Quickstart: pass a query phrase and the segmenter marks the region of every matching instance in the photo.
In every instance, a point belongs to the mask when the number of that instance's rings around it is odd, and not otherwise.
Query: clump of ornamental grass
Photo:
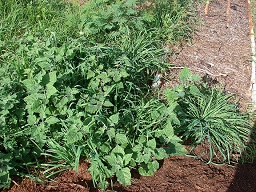
[[[233,100],[233,96],[229,94],[225,94],[223,90],[219,88],[209,87],[206,85],[193,83],[194,79],[199,79],[191,73],[186,67],[180,74],[183,85],[171,91],[166,91],[170,101],[175,97],[178,104],[177,113],[181,125],[176,128],[176,133],[180,135],[184,141],[188,141],[194,148],[199,145],[203,146],[202,154],[198,155],[208,161],[208,163],[216,162],[221,163],[226,162],[230,163],[232,159],[233,154],[241,154],[246,149],[246,145],[249,140],[252,126],[249,122],[249,115],[239,112],[238,105],[231,102]]]

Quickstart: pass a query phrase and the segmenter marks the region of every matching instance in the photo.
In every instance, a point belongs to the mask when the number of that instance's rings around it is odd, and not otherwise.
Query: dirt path
[[[250,57],[250,46],[247,13],[247,5],[245,0],[231,0],[230,19],[229,27],[227,29],[227,22],[226,13],[227,1],[221,0],[215,0],[210,3],[209,12],[208,16],[204,14],[204,5],[200,5],[198,9],[203,22],[190,45],[186,45],[181,50],[177,49],[176,52],[181,52],[174,58],[170,58],[170,61],[180,67],[188,66],[194,72],[210,79],[212,79],[212,83],[218,83],[229,93],[236,94],[240,104],[245,110],[250,100],[250,91],[249,93],[251,68]],[[256,163],[252,164],[238,165],[234,167],[228,166],[221,166],[207,165],[196,159],[183,156],[184,157],[173,157],[164,160],[162,167],[151,177],[140,177],[134,172],[131,186],[125,187],[115,183],[113,189],[108,191],[128,191],[133,192],[137,191],[146,192],[225,192],[256,192]],[[85,163],[82,163],[78,174],[72,171],[65,172],[53,182],[36,186],[35,182],[28,179],[12,187],[11,192],[67,191],[71,192],[94,191],[99,191],[92,188],[92,182]],[[171,69],[174,75],[181,69]]]
[[[212,79],[212,83],[218,83],[229,93],[236,95],[242,108],[245,109],[250,101],[250,94],[249,87],[250,89],[251,66],[251,53],[248,24],[247,4],[245,0],[231,0],[230,13],[230,22],[227,22],[227,16],[226,12],[227,8],[227,1],[221,0],[210,1],[209,11],[208,15],[205,15],[204,10],[204,4],[200,5],[198,9],[200,16],[202,20],[202,24],[195,36],[191,44],[183,47],[179,51],[181,52],[174,58],[170,58],[170,61],[177,66],[187,66],[195,73],[199,74],[203,77]]]

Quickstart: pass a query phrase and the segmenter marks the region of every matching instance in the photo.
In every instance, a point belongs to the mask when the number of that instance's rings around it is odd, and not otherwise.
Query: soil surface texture
[[[231,0],[230,11],[230,20],[228,23],[227,8],[227,0],[218,0],[210,2],[208,15],[205,14],[205,4],[198,5],[198,13],[201,19],[200,26],[191,43],[178,48],[173,52],[173,56],[169,58],[171,63],[175,64],[175,67],[171,69],[170,75],[177,74],[183,66],[187,66],[194,73],[198,74],[203,77],[204,80],[222,87],[226,92],[235,95],[242,109],[245,110],[250,102],[251,98],[250,91],[251,65],[251,51],[249,35],[248,12],[247,0]]]
[[[191,69],[191,71],[200,75],[213,83],[219,84],[228,92],[236,95],[242,108],[246,109],[247,105],[250,101],[250,94],[249,90],[250,86],[251,62],[250,61],[251,53],[249,37],[247,2],[244,0],[232,0],[230,10],[230,22],[228,22],[226,11],[227,5],[227,0],[215,0],[210,2],[209,13],[205,15],[204,10],[205,4],[198,5],[198,13],[201,17],[200,26],[191,43],[176,49],[169,61],[175,64],[175,67],[170,69],[170,76],[178,73],[182,67],[187,66]],[[134,192],[200,192],[256,192],[256,163],[230,166],[226,165],[220,166],[212,165],[208,165],[195,158],[184,156],[179,157],[171,157],[163,161],[161,167],[153,176],[147,177],[141,177],[134,171],[131,186],[123,186],[115,182],[112,187],[107,191]],[[18,181],[14,179],[12,188],[8,190],[11,192],[45,192],[49,191],[72,192],[101,191],[94,188],[88,168],[88,164],[82,161],[78,173],[71,171],[66,171],[58,176],[54,181],[39,184],[29,178],[22,181]],[[166,86],[172,86],[172,81],[166,81]]]

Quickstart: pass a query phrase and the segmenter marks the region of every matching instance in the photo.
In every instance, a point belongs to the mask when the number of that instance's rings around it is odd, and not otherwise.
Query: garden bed
[[[205,16],[204,9],[205,4],[198,5],[197,12],[201,19],[197,21],[199,24],[190,44],[184,42],[171,48],[167,60],[175,65],[170,67],[168,73],[163,74],[161,89],[168,87],[171,88],[180,83],[178,75],[184,67],[188,67],[192,72],[201,76],[208,85],[216,87],[221,87],[228,93],[234,94],[243,112],[249,109],[248,105],[251,101],[250,92],[249,90],[250,86],[251,59],[247,12],[247,5],[245,1],[236,0],[231,2],[230,17],[229,27],[227,23],[226,11],[227,1],[221,0],[210,2],[209,9],[209,13]],[[213,192],[217,191],[224,192],[236,192],[245,191],[252,192],[256,191],[256,163],[251,163],[226,165],[209,165],[196,158],[182,155],[170,157],[159,161],[160,168],[151,176],[140,176],[137,169],[132,169],[131,174],[131,185],[125,186],[120,184],[114,176],[112,186],[107,187],[107,191],[153,191],[158,191],[189,192],[198,191]],[[53,191],[102,191],[94,187],[91,174],[88,169],[90,165],[86,159],[81,158],[78,173],[74,170],[67,170],[60,174],[52,181],[40,183],[28,178],[21,181],[15,177],[12,178],[12,187],[8,191],[12,192]],[[253,160],[253,157],[246,158],[238,155],[241,161]],[[195,149],[200,151],[200,147]]]

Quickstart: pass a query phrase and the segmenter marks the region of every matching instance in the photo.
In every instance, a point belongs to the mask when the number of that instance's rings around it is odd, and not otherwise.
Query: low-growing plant
[[[194,148],[199,145],[203,145],[203,151],[201,155],[208,163],[217,162],[221,163],[226,162],[230,163],[232,159],[232,154],[241,154],[246,149],[246,145],[249,140],[252,127],[249,122],[249,115],[240,113],[236,104],[231,102],[232,96],[223,92],[220,88],[208,87],[207,85],[200,83],[198,84],[193,81],[199,78],[195,76],[185,67],[180,74],[181,79],[183,82],[183,86],[180,86],[173,90],[167,90],[166,93],[168,102],[178,101],[179,106],[177,111],[177,115],[180,120],[180,125],[176,129],[176,133],[180,135],[184,141],[189,141]]]

